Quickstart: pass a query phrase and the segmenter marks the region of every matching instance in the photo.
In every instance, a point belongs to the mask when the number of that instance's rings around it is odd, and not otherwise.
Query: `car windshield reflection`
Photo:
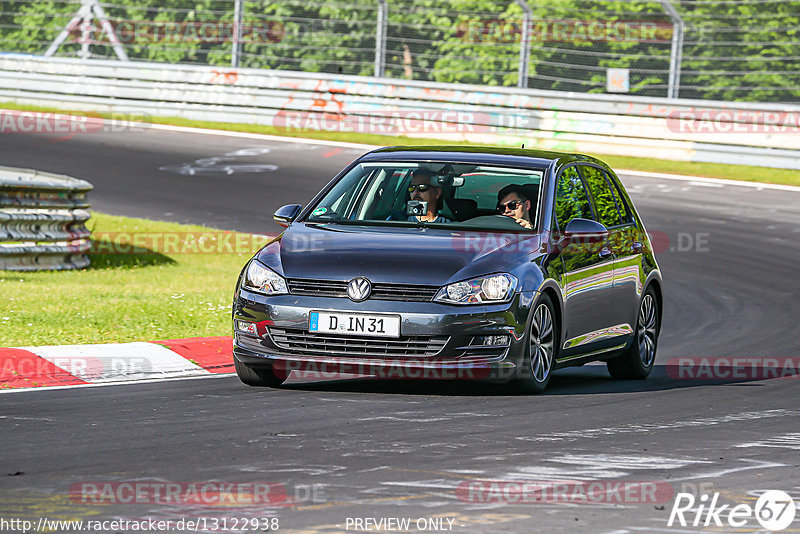
[[[543,170],[535,169],[440,162],[361,162],[341,178],[313,208],[304,221],[312,223],[324,223],[411,227],[432,226],[523,232],[535,229]]]

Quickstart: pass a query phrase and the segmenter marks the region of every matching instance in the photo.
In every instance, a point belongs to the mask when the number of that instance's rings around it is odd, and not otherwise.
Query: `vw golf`
[[[366,153],[338,174],[305,208],[295,204],[281,207],[273,216],[286,230],[263,247],[244,267],[237,283],[233,304],[234,362],[240,380],[251,386],[278,386],[295,369],[398,378],[480,379],[510,384],[508,388],[537,393],[545,389],[554,370],[601,359],[615,378],[644,379],[655,362],[662,310],[662,278],[642,221],[618,177],[606,164],[590,156],[522,149],[462,147],[389,147]]]

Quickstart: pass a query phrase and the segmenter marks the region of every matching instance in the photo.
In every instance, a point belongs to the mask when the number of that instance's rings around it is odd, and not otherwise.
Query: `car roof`
[[[556,161],[559,165],[575,161],[583,161],[605,165],[604,163],[590,156],[580,154],[520,148],[477,146],[443,146],[429,145],[427,146],[395,146],[381,148],[370,152],[361,157],[361,161],[446,161],[481,164],[490,164],[511,165],[529,167],[546,168]]]

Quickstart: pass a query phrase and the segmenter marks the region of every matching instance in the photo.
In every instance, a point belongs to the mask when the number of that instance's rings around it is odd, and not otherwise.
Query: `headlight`
[[[510,300],[517,286],[518,280],[510,274],[499,274],[466,281],[459,282],[448,285],[442,288],[435,297],[434,301],[453,304],[466,304],[497,303]]]
[[[252,260],[245,275],[243,288],[268,295],[276,295],[288,293],[286,283],[283,277],[282,277],[256,260]]]

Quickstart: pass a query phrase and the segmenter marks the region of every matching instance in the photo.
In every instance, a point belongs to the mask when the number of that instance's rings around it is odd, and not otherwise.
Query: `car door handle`
[[[643,244],[637,241],[633,243],[631,247],[631,251],[635,253],[641,253],[643,249]]]
[[[605,259],[611,256],[613,253],[611,249],[607,247],[603,247],[599,252],[599,256],[601,259]]]

